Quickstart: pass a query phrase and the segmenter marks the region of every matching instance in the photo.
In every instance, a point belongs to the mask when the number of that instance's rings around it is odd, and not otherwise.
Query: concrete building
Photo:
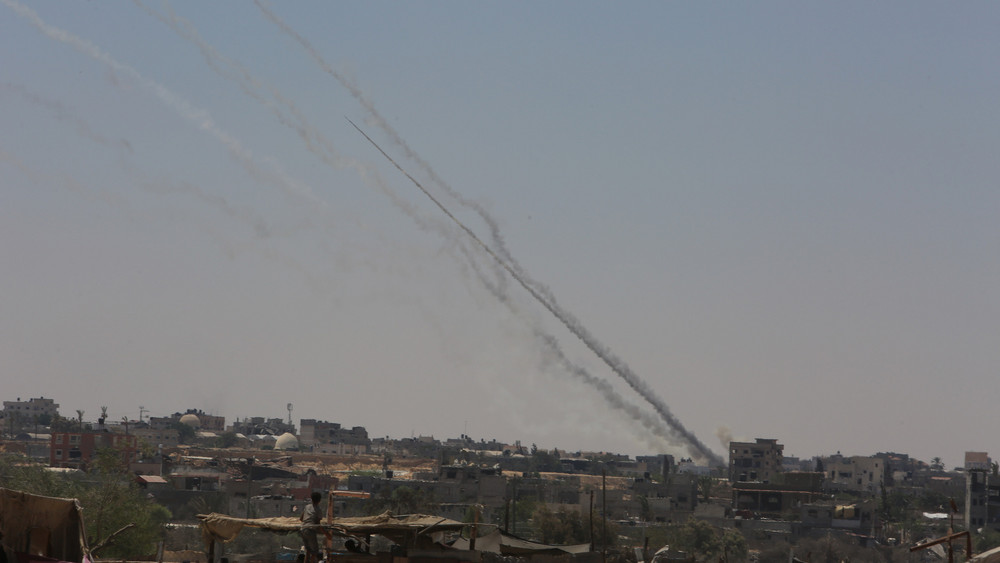
[[[672,523],[683,522],[693,515],[698,502],[698,477],[693,474],[677,474],[662,482],[657,482],[650,479],[636,479],[632,482],[630,499],[633,504],[626,509],[630,516],[636,516],[645,521],[663,523]]]
[[[304,447],[316,446],[319,451],[334,453],[346,452],[351,453],[367,453],[371,443],[366,428],[359,426],[344,428],[338,423],[308,419],[300,419],[300,444]],[[331,445],[343,447],[327,448]]]
[[[755,442],[730,442],[729,449],[729,482],[758,482],[769,483],[782,471],[784,446],[778,443],[776,439],[767,439],[757,438]]]
[[[993,468],[991,460],[986,452],[966,452],[964,465],[966,480],[965,507],[964,515],[969,529],[987,528],[1000,531],[1000,480],[993,475]]]
[[[49,399],[42,397],[36,398],[32,398],[27,401],[23,401],[18,397],[16,401],[4,401],[3,406],[2,417],[9,423],[14,422],[23,425],[28,425],[37,422],[40,417],[54,418],[58,413],[59,404],[54,403],[54,399]]]
[[[803,503],[800,507],[800,521],[803,527],[810,528],[847,530],[873,537],[876,528],[880,526],[878,514],[878,500],[872,499],[867,501],[848,504],[838,504],[832,501],[827,501],[812,503]]]
[[[179,433],[176,429],[168,428],[164,429],[144,428],[134,428],[129,432],[134,435],[139,439],[140,443],[145,442],[155,449],[176,447],[179,443]]]
[[[67,468],[86,469],[99,449],[114,448],[122,451],[123,461],[130,463],[136,460],[138,441],[136,435],[107,432],[72,431],[70,432],[53,432],[50,439],[50,466]]]
[[[854,456],[846,457],[839,454],[821,459],[825,480],[825,488],[829,490],[854,492],[870,495],[879,494],[887,482],[888,471],[885,459],[878,456]]]

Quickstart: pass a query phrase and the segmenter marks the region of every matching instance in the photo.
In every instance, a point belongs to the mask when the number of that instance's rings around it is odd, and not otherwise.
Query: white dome
[[[197,415],[189,413],[182,416],[179,420],[180,423],[187,425],[193,428],[200,428],[201,425],[200,420]]]
[[[298,440],[296,436],[288,432],[286,432],[277,438],[273,449],[281,450],[292,449],[298,447]]]

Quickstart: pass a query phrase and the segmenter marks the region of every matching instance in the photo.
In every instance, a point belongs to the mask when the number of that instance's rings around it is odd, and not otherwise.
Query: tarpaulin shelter
[[[387,512],[376,516],[335,518],[329,523],[322,523],[315,527],[320,531],[343,537],[351,537],[364,540],[371,535],[380,535],[401,546],[411,547],[440,541],[445,533],[459,531],[468,525],[464,523],[429,515],[393,515]],[[261,529],[279,533],[289,533],[298,532],[302,527],[302,522],[298,518],[290,517],[256,518],[248,519],[214,513],[206,515],[197,515],[201,523],[203,537],[211,553],[215,540],[229,542],[236,538],[243,528],[248,527]]]
[[[537,554],[548,554],[552,555],[565,554],[575,555],[590,552],[590,543],[571,545],[552,545],[530,541],[505,533],[498,528],[490,533],[478,536],[475,541],[475,549],[479,551],[505,555],[522,556]],[[462,538],[455,541],[451,546],[456,549],[465,550],[470,549],[471,539]]]
[[[998,547],[984,552],[968,560],[968,563],[1000,563],[1000,547]]]
[[[76,499],[56,498],[31,494],[26,492],[0,488],[0,541],[5,552],[13,555],[21,562],[52,559],[70,562],[81,562],[89,560],[89,550],[87,546],[80,505]]]

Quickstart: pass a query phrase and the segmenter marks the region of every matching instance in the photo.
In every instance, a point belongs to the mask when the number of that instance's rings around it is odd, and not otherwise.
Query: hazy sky
[[[982,2],[695,3],[241,2],[1,2],[0,21],[0,393],[4,399],[52,396],[65,414],[95,418],[104,404],[114,420],[197,408],[231,419],[250,416],[314,418],[367,427],[371,436],[461,435],[567,449],[690,455],[645,401],[506,273],[346,120],[356,123],[543,297],[574,318],[696,437],[723,456],[721,439],[778,438],[789,456],[896,451],[957,466],[968,449],[1000,455],[997,372],[1000,365],[1000,5]]]

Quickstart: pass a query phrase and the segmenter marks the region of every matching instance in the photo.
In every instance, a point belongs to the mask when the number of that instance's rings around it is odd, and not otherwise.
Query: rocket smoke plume
[[[545,296],[499,256],[472,231],[454,215],[417,180],[404,169],[358,126],[348,119],[351,124],[387,159],[447,216],[533,297],[551,313],[572,333],[593,352],[634,390],[648,402],[676,435],[682,438],[694,456],[708,461],[713,464],[722,464],[722,459],[703,443],[672,414],[664,403],[652,390],[645,381],[641,379],[619,358],[604,345],[597,341],[575,317],[557,305],[551,297]]]
[[[484,243],[416,180],[404,170],[370,138],[358,128],[361,133],[398,169],[412,181],[427,197],[492,258],[497,267],[503,269],[621,377],[650,404],[667,424],[674,437],[683,441],[696,457],[717,461],[717,457],[686,430],[653,393],[625,364],[589,334],[579,321],[559,306],[547,288],[529,278],[510,256],[504,247],[496,224],[481,209],[477,209],[493,231],[494,249]],[[246,171],[256,178],[277,185],[289,196],[315,200],[307,186],[302,186],[272,162],[271,169],[266,170],[257,165],[257,159],[235,137],[218,127],[207,113],[194,107],[161,85],[140,75],[136,70],[119,62],[92,44],[57,28],[47,25],[29,9],[12,0],[0,0],[4,4],[32,23],[45,34],[110,67],[114,72],[139,82],[182,118],[191,122],[226,146]],[[293,119],[284,119],[283,123],[297,129],[308,145],[312,141],[319,141],[308,128],[304,127],[297,112],[288,107]],[[378,117],[370,103],[366,103],[360,91],[348,83],[341,81],[374,116]],[[331,150],[324,159],[329,165],[345,165]],[[448,193],[463,205],[473,207],[449,188]],[[328,148],[324,142],[312,147],[317,154]],[[234,73],[256,88],[244,73]],[[433,178],[437,178],[426,164],[421,164]],[[502,283],[507,277],[498,274],[498,282]],[[393,133],[396,144],[404,143]],[[407,154],[413,158],[418,159],[407,147]],[[211,59],[214,54],[206,52],[206,59]],[[592,378],[609,388],[603,380]],[[222,75],[226,70],[216,68]],[[380,125],[385,132],[387,125]]]
[[[219,75],[238,84],[244,93],[267,108],[282,124],[295,130],[311,152],[315,154],[325,163],[336,169],[351,164],[337,152],[321,132],[315,129],[280,91],[258,79],[247,67],[221,53],[203,39],[192,24],[169,10],[165,13],[154,10],[138,0],[133,0],[136,5],[171,28],[180,37],[196,45],[210,68]],[[481,205],[465,199],[452,189],[431,169],[429,164],[417,155],[379,113],[362,91],[330,67],[305,39],[296,33],[262,5],[258,3],[267,18],[293,37],[311,53],[324,70],[335,77],[369,113],[372,119],[397,145],[401,146],[408,157],[418,162],[430,178],[461,204],[475,210],[486,223],[491,233],[495,251],[526,280],[537,288],[536,282],[529,280],[508,252],[496,221]],[[547,354],[571,376],[596,390],[607,405],[628,416],[658,440],[649,442],[652,447],[658,447],[665,443],[675,447],[683,447],[683,443],[658,416],[647,413],[621,396],[607,381],[591,374],[565,356],[557,339],[536,326],[532,329],[535,340],[545,348]],[[508,278],[497,262],[488,261],[495,268],[490,276],[479,265],[478,257],[470,247],[460,243],[457,248],[474,275],[487,290],[516,314],[521,316],[507,292]],[[413,208],[401,205],[401,200],[386,186],[378,185],[379,189],[409,216],[421,223]],[[452,238],[441,229],[433,229],[448,238]],[[269,90],[270,97],[266,96],[263,90]]]
[[[480,205],[467,200],[446,184],[388,123],[359,88],[329,65],[318,51],[303,37],[278,17],[260,0],[255,0],[255,4],[270,21],[301,45],[325,72],[337,80],[365,108],[375,125],[403,150],[405,155],[415,161],[434,182],[459,203],[476,211],[488,226],[496,251],[484,243],[467,226],[460,221],[414,178],[401,167],[355,124],[351,122],[386,158],[421,190],[444,213],[486,251],[489,256],[538,301],[544,306],[634,390],[648,402],[673,432],[690,448],[693,455],[717,463],[721,462],[720,458],[685,428],[647,384],[605,346],[598,342],[575,317],[557,305],[555,297],[547,287],[530,278],[508,251],[497,223]],[[610,403],[621,408],[620,397],[609,397],[605,388],[597,387]],[[565,365],[566,360],[557,346],[553,347],[554,341],[543,339]],[[495,294],[502,300],[506,300],[502,287]],[[497,278],[502,285],[504,277],[498,274]],[[578,371],[570,371],[579,375]]]
[[[355,83],[333,68],[307,39],[293,29],[272,11],[260,0],[254,0],[257,6],[266,18],[284,33],[300,44],[323,71],[331,76],[348,91],[369,115],[370,121],[385,134],[404,152],[405,156],[415,162],[426,173],[433,183],[440,187],[452,198],[462,205],[475,211],[486,224],[494,245],[494,251],[513,269],[517,271],[526,279],[525,273],[508,250],[500,228],[495,219],[479,203],[467,199],[460,193],[450,187],[416,151],[411,148],[408,144],[379,112],[372,101]],[[506,279],[499,270],[496,276],[497,282],[502,288],[505,284]]]
[[[107,66],[116,73],[127,76],[146,87],[164,104],[185,120],[191,122],[226,146],[230,153],[253,178],[279,186],[287,195],[322,204],[315,197],[309,187],[301,185],[272,161],[271,170],[263,169],[258,165],[254,156],[238,139],[217,125],[206,111],[198,109],[161,84],[144,76],[135,69],[119,61],[92,43],[54,26],[49,25],[31,9],[12,0],[0,0],[5,5],[27,20],[47,37],[69,46],[81,53]]]

